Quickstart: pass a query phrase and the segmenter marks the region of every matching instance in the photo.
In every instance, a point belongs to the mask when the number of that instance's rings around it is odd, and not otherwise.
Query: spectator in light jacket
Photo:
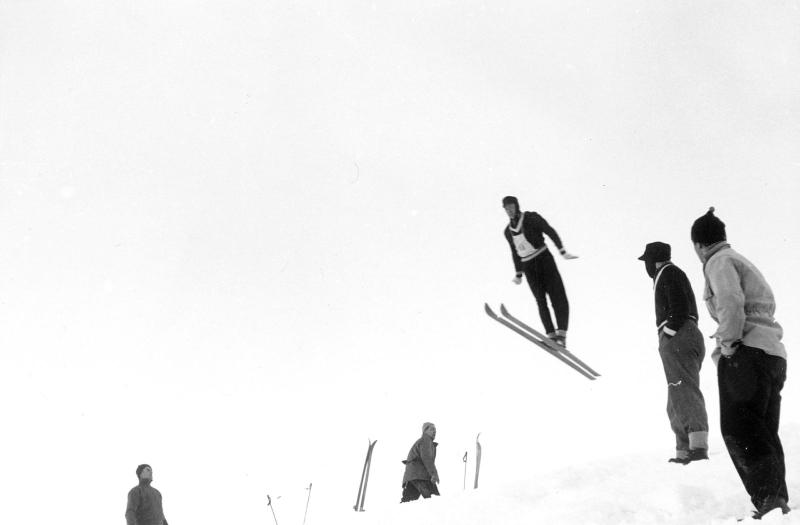
[[[436,428],[433,423],[425,422],[422,428],[422,435],[412,446],[407,455],[407,459],[403,461],[405,468],[402,484],[403,490],[401,503],[416,500],[421,496],[426,499],[439,494],[437,486],[439,478],[435,463],[437,443],[433,441],[436,435]]]
[[[696,220],[691,229],[691,238],[696,252],[702,263],[706,283],[704,297],[710,315],[719,325],[714,335],[717,345],[711,356],[717,366],[720,406],[721,433],[732,461],[756,510],[754,517],[758,519],[771,510],[780,509],[784,514],[789,512],[783,448],[778,434],[782,391],[786,378],[787,354],[781,339],[784,331],[774,318],[776,304],[772,290],[759,270],[747,259],[732,249],[726,238],[725,224],[715,216],[713,206],[707,213]]]

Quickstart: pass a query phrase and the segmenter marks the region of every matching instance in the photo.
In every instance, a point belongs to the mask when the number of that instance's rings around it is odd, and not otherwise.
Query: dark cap
[[[726,240],[725,224],[714,215],[714,207],[710,207],[707,213],[697,219],[693,224],[691,230],[691,239],[693,243],[699,243],[705,245],[709,245]]]
[[[502,205],[505,206],[509,204],[515,204],[519,209],[519,205],[517,197],[512,196],[507,196],[502,199]]]
[[[644,261],[662,262],[669,261],[671,257],[671,249],[670,245],[662,242],[653,242],[647,244],[644,253],[637,259]]]

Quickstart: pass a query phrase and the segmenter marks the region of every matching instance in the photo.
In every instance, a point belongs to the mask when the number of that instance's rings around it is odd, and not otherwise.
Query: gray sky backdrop
[[[734,246],[759,265],[775,290],[790,358],[797,347],[800,166],[800,6],[797,1],[756,2],[436,1],[95,1],[55,2],[6,0],[0,3],[0,289],[0,394],[3,416],[4,514],[25,525],[81,517],[82,523],[120,523],[137,463],[151,462],[170,523],[266,523],[268,492],[287,520],[301,519],[308,482],[314,483],[310,517],[320,523],[350,516],[368,438],[377,439],[369,499],[398,501],[403,457],[426,419],[438,423],[443,492],[461,491],[462,455],[483,431],[485,484],[534,475],[547,467],[645,448],[667,457],[672,449],[661,366],[657,356],[650,282],[637,258],[647,241],[665,240],[701,295],[703,274],[689,242],[690,223],[714,204]],[[482,302],[501,303],[539,327],[533,299],[525,286],[515,287],[499,199],[508,193],[549,220],[578,260],[558,260],[572,305],[569,345],[604,376],[592,384],[485,317]],[[709,359],[702,375],[712,421],[712,446],[719,447],[714,371]],[[790,368],[783,417],[796,420],[798,387]],[[701,304],[701,330],[710,335],[715,328]]]

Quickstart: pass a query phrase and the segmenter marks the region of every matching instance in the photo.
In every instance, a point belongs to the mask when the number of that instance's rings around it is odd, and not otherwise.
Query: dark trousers
[[[543,326],[548,335],[555,331],[547,301],[548,295],[555,314],[558,329],[566,331],[568,327],[569,313],[569,306],[563,282],[552,254],[547,250],[532,259],[523,263],[522,269],[536,301]]]
[[[401,503],[417,500],[421,496],[426,499],[430,498],[433,495],[440,495],[437,487],[431,480],[410,480],[403,487],[403,491]]]
[[[659,351],[665,374],[668,392],[667,401],[667,412],[671,427],[676,437],[676,450],[689,450],[690,446],[689,433],[708,431],[708,420],[703,395],[700,389],[700,372],[705,353],[705,347],[702,334],[693,320],[687,320],[672,338],[661,333],[659,340]]]
[[[788,494],[785,478],[784,452],[778,434],[780,414],[781,393],[786,377],[786,360],[766,353],[759,349],[740,345],[731,357],[720,357],[718,365],[718,377],[722,436],[734,465],[754,505],[758,510],[770,498],[781,497],[788,501]]]

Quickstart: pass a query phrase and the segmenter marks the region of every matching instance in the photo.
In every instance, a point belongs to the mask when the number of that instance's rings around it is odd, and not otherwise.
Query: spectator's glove
[[[519,273],[513,278],[512,282],[517,285],[521,284],[522,280],[522,275],[523,274]]]
[[[579,257],[568,252],[567,252],[565,248],[561,248],[559,251],[563,258],[568,260],[571,259],[575,259]]]

